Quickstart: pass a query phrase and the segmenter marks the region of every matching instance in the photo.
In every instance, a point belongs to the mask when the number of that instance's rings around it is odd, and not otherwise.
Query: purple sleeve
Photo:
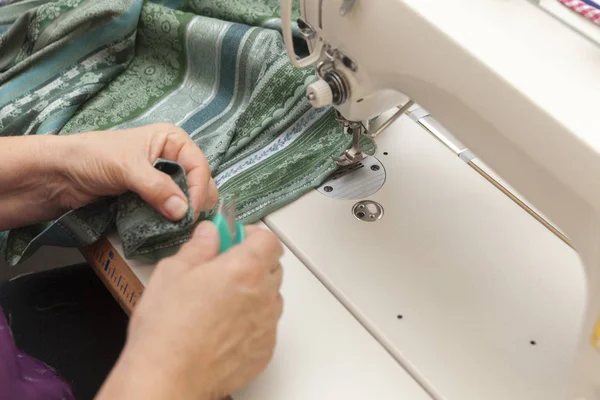
[[[36,400],[40,399],[57,400],[71,400],[75,399],[67,383],[61,379],[53,369],[41,362],[19,351],[16,347],[9,327],[3,312],[0,307],[0,399]]]

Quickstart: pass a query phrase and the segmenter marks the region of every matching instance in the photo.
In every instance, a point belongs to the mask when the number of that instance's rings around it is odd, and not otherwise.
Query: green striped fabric
[[[305,88],[314,78],[311,71],[295,70],[288,61],[279,31],[278,0],[164,0],[152,2],[137,0],[60,0],[51,2],[22,1],[0,7],[0,14],[7,15],[19,5],[21,13],[0,40],[0,135],[47,134],[65,135],[94,130],[122,129],[158,122],[172,122],[186,130],[206,154],[222,197],[237,197],[238,217],[243,223],[252,223],[317,186],[337,167],[333,160],[350,145],[350,137],[343,133],[331,109],[312,109],[305,99]],[[126,256],[154,260],[169,254],[188,239],[192,227],[190,215],[178,224],[167,221],[134,194],[128,193],[116,198],[108,198],[65,215],[57,220],[0,234],[5,258],[10,265],[17,264],[43,245],[78,246],[93,243],[115,225],[123,242]],[[169,172],[185,191],[185,178],[179,166],[161,160],[156,167]]]

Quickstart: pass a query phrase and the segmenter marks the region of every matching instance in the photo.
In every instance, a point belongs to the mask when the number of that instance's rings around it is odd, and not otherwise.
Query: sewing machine
[[[472,368],[474,386],[490,378],[475,369],[478,355],[467,356],[449,349],[445,355],[432,340],[432,349],[421,346],[419,355],[405,345],[418,336],[418,329],[408,334],[388,321],[395,309],[412,306],[425,316],[435,316],[436,307],[447,309],[449,299],[467,310],[456,310],[456,326],[442,333],[439,321],[421,321],[417,324],[424,336],[455,335],[454,340],[439,340],[463,346],[460,335],[474,339],[473,351],[483,354],[500,341],[508,341],[491,353],[497,359],[479,359],[503,379],[506,385],[515,385],[511,400],[518,398],[585,400],[600,400],[600,352],[598,324],[600,315],[600,148],[600,48],[595,43],[556,20],[527,0],[302,0],[299,27],[309,45],[310,55],[300,60],[294,52],[291,25],[291,0],[281,0],[282,29],[289,57],[297,68],[315,68],[319,79],[307,89],[307,97],[314,107],[334,106],[344,127],[354,138],[352,147],[337,161],[345,169],[304,202],[296,202],[265,221],[434,399],[458,398],[454,385],[442,376],[456,376],[455,370]],[[511,235],[511,222],[498,222],[497,229],[487,231],[493,241],[472,237],[477,255],[457,254],[450,244],[469,237],[464,231],[452,231],[453,219],[444,210],[451,189],[439,178],[440,190],[415,193],[423,208],[431,207],[420,223],[411,215],[410,190],[420,191],[421,186],[400,169],[410,162],[385,156],[400,153],[398,146],[420,146],[412,132],[429,117],[438,130],[450,132],[450,142],[461,148],[457,155],[511,197],[525,214],[514,209],[514,234],[543,236],[554,259],[521,259],[522,265],[495,265],[496,252],[527,250],[527,242],[520,246],[493,246]],[[562,313],[543,298],[562,296],[567,304],[575,294],[557,286],[541,294],[532,285],[515,289],[529,267],[535,269],[541,283],[545,274],[580,275],[584,283],[576,287],[583,292],[578,310]],[[556,348],[544,350],[546,357],[511,347],[519,329],[543,331]],[[467,211],[478,221],[494,218],[493,203],[482,209],[474,202]],[[570,262],[569,244],[581,258],[583,269],[563,269],[552,263],[562,256],[563,266]],[[367,157],[360,148],[360,136],[374,138],[380,150],[376,157]],[[449,173],[444,170],[434,171],[421,162],[423,180],[432,181]],[[393,108],[395,112],[388,121],[370,129],[367,122]],[[500,398],[496,380],[479,398]],[[396,138],[378,136],[394,121]],[[465,264],[488,258],[484,265],[466,266],[454,262],[462,256]],[[485,298],[487,292],[495,301],[472,304],[475,299]],[[497,291],[513,279],[512,292]],[[541,318],[558,311],[562,319]],[[484,172],[476,160],[484,160],[489,172]],[[307,214],[319,220],[315,225],[307,221]],[[465,297],[458,301],[457,288],[462,288]],[[513,310],[519,317],[513,320],[506,310]],[[446,274],[445,262],[456,271]],[[429,217],[438,224],[430,230]]]

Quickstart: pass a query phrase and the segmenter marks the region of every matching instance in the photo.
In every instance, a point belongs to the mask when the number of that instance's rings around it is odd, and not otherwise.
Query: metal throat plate
[[[376,157],[370,156],[359,163],[339,169],[323,184],[317,189],[320,193],[332,198],[344,200],[352,200],[363,199],[368,197],[379,191],[385,182],[386,174],[384,166]]]

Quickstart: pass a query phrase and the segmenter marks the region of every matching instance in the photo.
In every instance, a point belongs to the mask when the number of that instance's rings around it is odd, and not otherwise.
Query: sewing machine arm
[[[424,107],[453,134],[564,232],[581,256],[587,275],[587,307],[580,334],[580,344],[574,356],[571,383],[564,393],[557,393],[557,399],[600,399],[600,350],[593,345],[591,338],[600,313],[600,217],[600,114],[597,110],[600,98],[600,48],[526,1],[464,0],[428,1],[424,0],[301,0],[302,18],[299,24],[311,48],[311,56],[299,61],[293,51],[289,22],[291,18],[291,0],[281,0],[286,46],[293,64],[300,68],[314,66],[321,79],[308,88],[307,97],[317,107],[332,105],[349,121],[365,121],[411,99]]]

